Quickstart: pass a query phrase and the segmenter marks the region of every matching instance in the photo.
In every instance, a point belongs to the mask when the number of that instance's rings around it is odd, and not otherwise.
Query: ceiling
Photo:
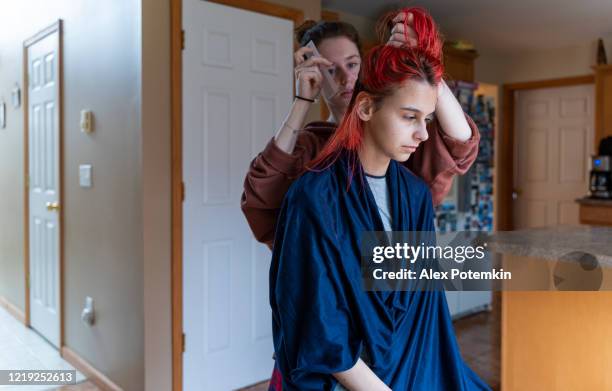
[[[464,39],[474,43],[478,51],[488,51],[511,52],[557,48],[592,43],[599,37],[612,38],[612,0],[583,0],[579,1],[563,0],[437,0],[401,2],[384,0],[322,0],[322,7],[375,19],[386,9],[409,5],[414,6],[418,5],[428,9],[448,39]]]

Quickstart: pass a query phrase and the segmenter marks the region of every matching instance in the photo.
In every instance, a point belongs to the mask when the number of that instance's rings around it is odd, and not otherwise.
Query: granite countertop
[[[576,226],[562,226],[495,232],[490,235],[487,240],[487,246],[492,252],[505,253],[521,256],[534,257],[552,260],[557,260],[569,253],[579,251],[594,255],[602,266],[612,267],[612,227],[583,225]]]
[[[587,197],[583,197],[575,200],[577,203],[586,205],[601,206],[607,206],[612,207],[612,199],[600,199]]]

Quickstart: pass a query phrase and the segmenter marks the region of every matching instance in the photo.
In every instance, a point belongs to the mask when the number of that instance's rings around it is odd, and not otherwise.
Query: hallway
[[[58,351],[32,329],[26,327],[7,312],[4,308],[0,307],[0,368],[5,369],[53,369],[74,370],[75,368],[67,362],[60,356]],[[19,390],[49,390],[50,386],[20,386]],[[76,370],[76,382],[79,383],[86,380],[84,375]],[[14,386],[0,385],[0,390],[5,389],[10,389]],[[63,388],[75,390],[76,388],[72,387],[68,388]],[[97,388],[87,388],[92,391]]]

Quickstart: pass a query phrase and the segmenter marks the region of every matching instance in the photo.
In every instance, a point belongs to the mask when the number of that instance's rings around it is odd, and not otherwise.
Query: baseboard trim
[[[61,348],[61,356],[68,362],[81,372],[92,382],[105,391],[124,391],[120,387],[113,382],[101,372],[91,365],[91,364],[81,357],[76,352],[65,346]]]
[[[25,314],[24,312],[9,301],[3,296],[0,296],[0,306],[1,306],[7,310],[12,316],[25,325],[26,324],[25,319]]]

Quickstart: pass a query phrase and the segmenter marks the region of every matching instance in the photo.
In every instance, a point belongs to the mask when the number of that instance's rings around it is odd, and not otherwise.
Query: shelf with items
[[[493,231],[493,212],[494,206],[493,197],[494,147],[496,111],[495,94],[484,94],[476,83],[459,81],[448,83],[465,112],[469,114],[478,127],[480,133],[479,154],[472,166],[465,175],[456,177],[448,197],[436,209],[436,227],[441,233],[466,230]]]

